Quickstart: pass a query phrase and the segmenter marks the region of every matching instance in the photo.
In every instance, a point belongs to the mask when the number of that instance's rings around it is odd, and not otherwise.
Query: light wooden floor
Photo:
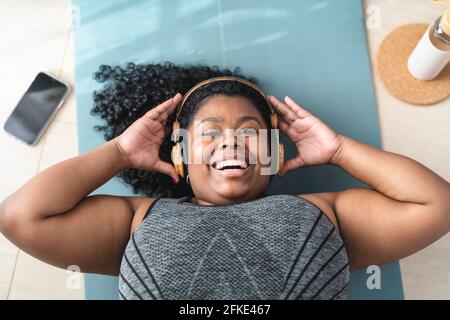
[[[70,84],[74,84],[74,56],[70,12],[70,1],[19,1],[0,1],[0,38],[5,42],[0,48],[0,66],[2,73],[0,80],[0,121],[2,125],[25,90],[39,71],[44,70],[62,78]],[[3,131],[0,132],[0,148],[3,152],[0,158],[0,201],[16,190],[35,174],[60,161],[78,155],[75,96],[73,92],[50,125],[37,146],[30,147],[18,142]],[[78,289],[72,289],[66,285],[72,275],[63,270],[44,263],[19,250],[0,234],[0,299],[84,299],[83,285]]]
[[[0,121],[2,125],[24,91],[37,73],[42,70],[53,73],[74,85],[74,58],[70,0],[0,1],[0,3],[0,37],[4,45],[0,47],[0,68],[3,72],[0,80]],[[415,159],[450,181],[450,99],[432,107],[415,107],[398,101],[387,93],[374,71],[374,79],[382,136],[383,148]],[[77,155],[76,103],[73,92],[36,147],[27,147],[0,131],[0,148],[3,152],[0,158],[0,201],[13,192],[38,172],[60,161]],[[39,261],[19,250],[0,234],[0,299],[84,299],[83,285],[78,289],[70,289],[67,284],[71,275],[64,270],[53,267]],[[401,261],[401,266],[406,298],[411,299],[450,299],[450,277],[447,272],[450,268],[450,236],[448,235],[431,246]],[[370,54],[373,62],[380,43],[387,33],[400,24],[420,22],[428,23],[441,14],[442,10],[423,0],[366,0],[363,7],[380,11],[380,27],[367,29]]]

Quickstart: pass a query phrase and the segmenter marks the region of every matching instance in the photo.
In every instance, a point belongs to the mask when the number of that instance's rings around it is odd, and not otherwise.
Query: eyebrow
[[[254,120],[258,123],[261,128],[262,126],[260,122],[256,117],[252,116],[243,116],[238,119],[237,124],[240,124],[247,121]],[[214,122],[216,123],[223,122],[224,118],[208,117],[201,120],[200,121],[197,125],[198,126],[205,122]]]

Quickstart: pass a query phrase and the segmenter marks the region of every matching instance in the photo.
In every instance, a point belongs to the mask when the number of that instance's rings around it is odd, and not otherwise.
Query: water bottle
[[[450,7],[448,7],[447,11],[429,27],[409,57],[407,64],[409,72],[415,78],[419,80],[431,80],[437,77],[450,60]]]

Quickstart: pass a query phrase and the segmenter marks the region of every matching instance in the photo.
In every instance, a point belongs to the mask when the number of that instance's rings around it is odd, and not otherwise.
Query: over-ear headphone
[[[172,130],[172,136],[176,140],[176,144],[172,148],[172,160],[177,174],[184,178],[183,156],[182,153],[182,146],[179,140],[180,136],[179,132],[180,130],[180,123],[178,122],[178,118],[181,113],[183,107],[190,95],[199,88],[209,83],[220,81],[237,81],[251,87],[259,93],[264,99],[270,111],[270,120],[272,129],[278,129],[278,118],[271,104],[262,90],[254,84],[247,80],[231,76],[222,76],[220,77],[216,77],[205,80],[199,83],[193,87],[185,94],[183,99],[176,112],[176,115]],[[274,165],[276,169],[274,174],[278,173],[284,162],[284,145],[279,142],[279,135],[278,130],[275,130],[275,150],[278,150],[276,156],[271,155],[272,161],[276,161]]]

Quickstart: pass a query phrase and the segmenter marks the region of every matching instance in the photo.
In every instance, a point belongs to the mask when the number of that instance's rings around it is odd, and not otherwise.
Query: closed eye
[[[202,135],[203,136],[216,137],[221,135],[221,131],[219,130],[207,130],[203,132]]]
[[[256,136],[257,133],[255,129],[251,128],[240,128],[236,130],[236,135],[243,136]]]

